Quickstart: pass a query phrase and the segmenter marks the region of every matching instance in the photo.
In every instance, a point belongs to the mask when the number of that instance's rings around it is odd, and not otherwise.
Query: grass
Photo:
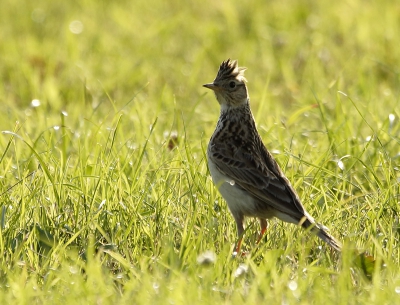
[[[26,1],[5,1],[0,12],[0,79],[0,231],[0,288],[0,304],[46,303],[61,304],[161,304],[214,303],[235,304],[269,302],[273,304],[396,304],[400,299],[399,246],[399,80],[400,53],[397,36],[399,8],[390,1],[261,1],[146,1],[67,1],[59,3],[45,0],[39,4]],[[297,190],[309,212],[346,244],[342,255],[335,254],[314,237],[293,226],[272,220],[266,241],[255,247],[257,223],[249,219],[244,244],[250,255],[242,258],[231,258],[236,232],[233,220],[209,176],[205,159],[205,149],[219,114],[217,101],[201,85],[214,79],[220,61],[231,57],[245,65],[252,106],[261,135]],[[371,256],[357,256],[364,251]]]

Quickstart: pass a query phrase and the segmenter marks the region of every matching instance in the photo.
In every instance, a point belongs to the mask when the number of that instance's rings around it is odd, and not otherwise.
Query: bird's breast
[[[227,203],[229,208],[233,215],[237,215],[238,214],[247,216],[251,216],[256,215],[256,208],[253,197],[240,187],[236,183],[231,177],[225,175],[219,170],[214,162],[207,156],[209,169],[213,181],[220,193]]]

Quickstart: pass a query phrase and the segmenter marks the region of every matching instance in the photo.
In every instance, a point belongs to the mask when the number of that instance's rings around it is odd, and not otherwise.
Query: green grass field
[[[400,303],[400,226],[399,222],[400,90],[400,7],[392,1],[313,1],[309,0],[291,1],[155,1],[19,1],[3,0],[0,11],[0,248],[0,304],[396,304]],[[252,107],[261,136],[295,187],[310,214],[330,229],[332,234],[345,243],[342,255],[333,252],[317,238],[295,226],[272,220],[264,243],[255,246],[259,223],[249,218],[243,246],[249,253],[246,257],[231,258],[236,236],[236,227],[224,201],[212,183],[207,167],[205,151],[219,115],[219,106],[213,94],[201,85],[212,81],[221,62],[227,58],[238,59],[241,66],[245,66]]]

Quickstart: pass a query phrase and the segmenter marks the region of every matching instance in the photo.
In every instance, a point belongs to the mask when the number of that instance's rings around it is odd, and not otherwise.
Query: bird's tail
[[[342,248],[342,244],[330,234],[329,234],[323,226],[319,226],[317,233],[316,231],[317,236],[327,243],[328,244],[334,249],[340,252]]]
[[[312,217],[308,218],[308,216],[302,224],[303,227],[306,228],[312,227],[311,230],[314,233],[321,239],[334,249],[340,252],[342,248],[342,244],[335,238],[330,234],[328,232],[328,228],[320,224],[315,223]]]

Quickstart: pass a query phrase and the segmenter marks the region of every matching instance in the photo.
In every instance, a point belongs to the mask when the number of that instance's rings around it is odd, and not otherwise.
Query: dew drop
[[[79,269],[75,266],[71,266],[70,265],[69,270],[71,274],[75,274],[78,273]]]
[[[41,103],[40,100],[36,99],[33,99],[31,102],[31,106],[34,107],[39,107]]]
[[[229,183],[232,187],[233,186],[235,185],[235,181],[234,180],[230,180]]]
[[[28,108],[24,111],[26,116],[31,116],[32,114],[32,109]]]
[[[153,284],[153,289],[157,291],[158,291],[158,290],[160,287],[159,283],[155,282]]]
[[[292,282],[291,280],[288,284],[288,288],[293,291],[295,291],[298,287],[298,286],[297,282],[292,280]]]
[[[69,30],[74,34],[80,34],[83,30],[84,27],[82,22],[78,20],[75,20],[71,22],[69,26]]]
[[[235,271],[234,275],[235,277],[239,277],[247,273],[248,271],[248,266],[245,264],[240,264],[238,268]]]

